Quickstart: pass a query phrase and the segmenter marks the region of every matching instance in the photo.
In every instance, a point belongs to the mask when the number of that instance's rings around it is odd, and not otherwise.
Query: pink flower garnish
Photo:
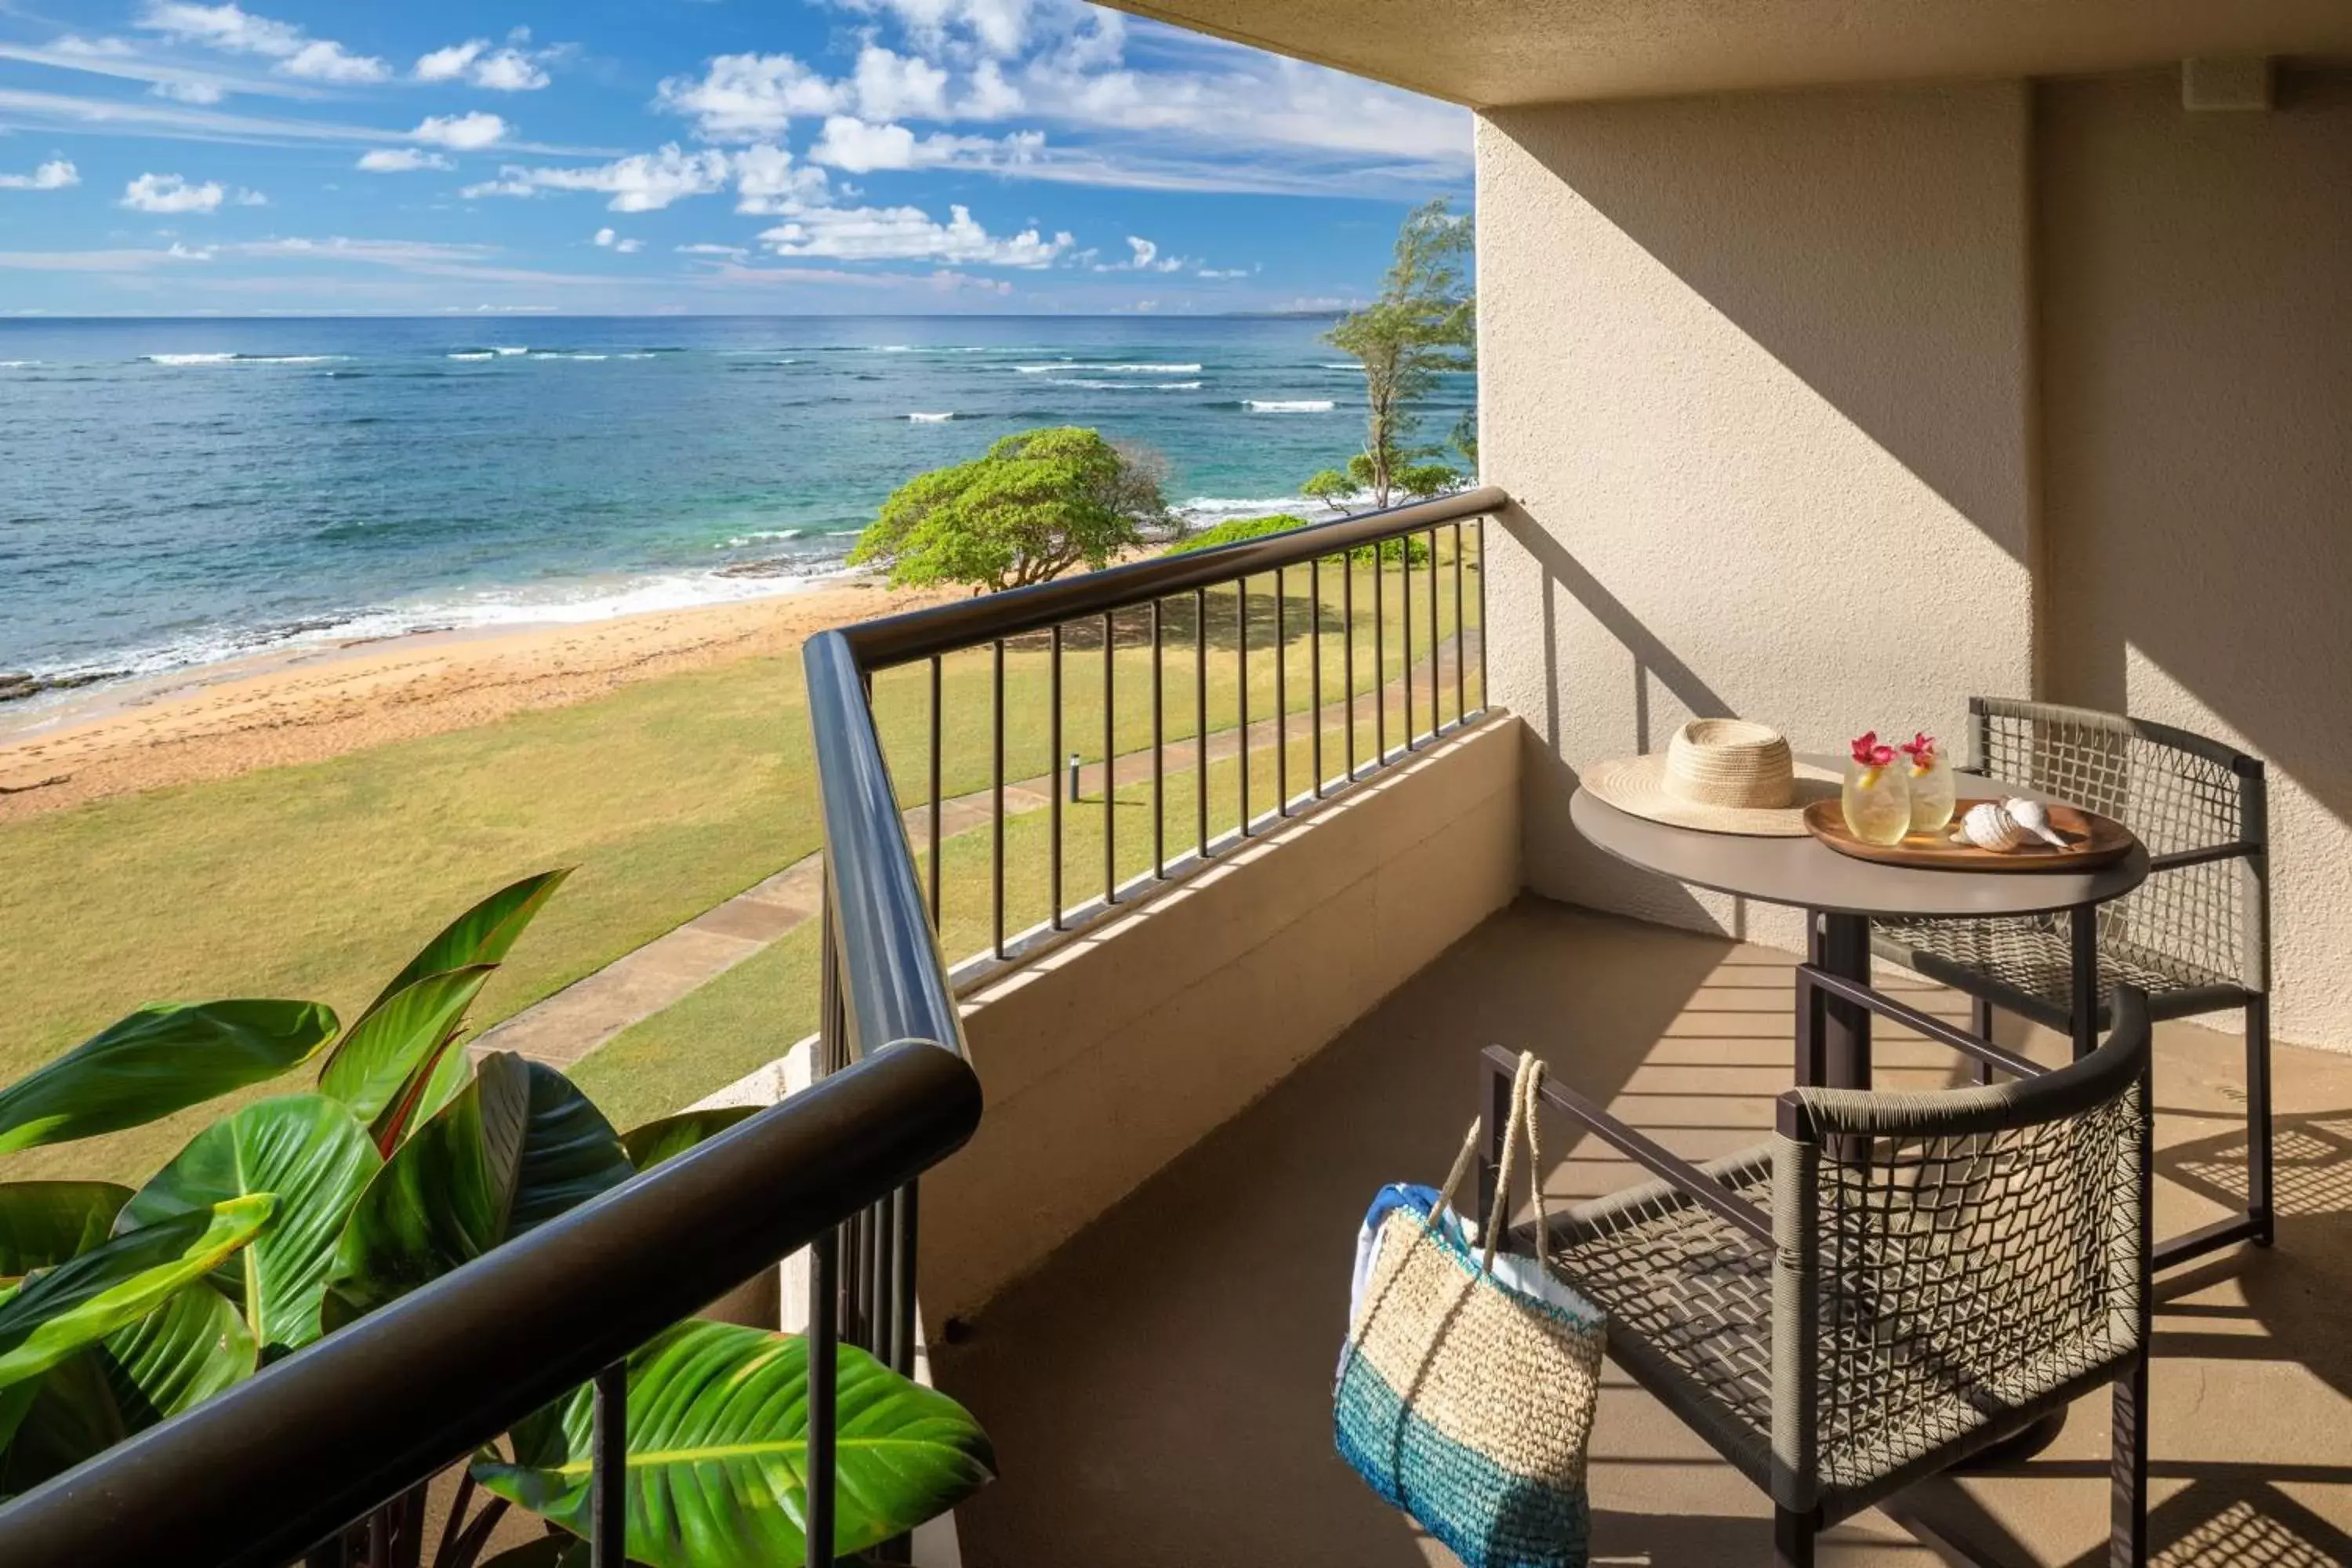
[[[1914,765],[1924,768],[1931,766],[1936,759],[1937,745],[1937,739],[1923,732],[1916,732],[1914,740],[1900,746],[1899,750],[1912,758]]]
[[[1851,753],[1853,761],[1865,766],[1883,767],[1891,763],[1895,756],[1895,748],[1879,743],[1876,731],[1866,732],[1851,742]]]

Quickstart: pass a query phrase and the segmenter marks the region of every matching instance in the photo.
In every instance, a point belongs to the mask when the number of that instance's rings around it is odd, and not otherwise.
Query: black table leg
[[[1869,1089],[1872,1078],[1872,1016],[1867,1009],[1836,997],[1824,997],[1813,1018],[1803,1022],[1812,1039],[1800,1041],[1799,1079],[1837,1088]],[[1818,946],[1817,965],[1831,974],[1868,985],[1871,978],[1869,921],[1865,916],[1825,911],[1818,916],[1819,930],[1811,944]],[[1808,1079],[1809,1068],[1820,1075]]]

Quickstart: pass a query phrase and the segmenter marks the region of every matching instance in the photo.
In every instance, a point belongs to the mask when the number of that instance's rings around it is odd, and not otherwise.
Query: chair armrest
[[[2037,1078],[2049,1070],[2042,1065],[2003,1048],[1964,1029],[1897,1001],[1862,984],[1834,975],[1811,964],[1802,964],[1795,972],[1800,1015],[1811,1005],[1815,992],[1826,992],[2021,1079]]]
[[[2241,840],[2152,856],[2150,859],[2150,874],[2229,859],[2252,857],[2261,846],[2246,841]]]
[[[1767,1247],[1773,1244],[1772,1222],[1763,1211],[1734,1195],[1723,1184],[1576,1092],[1559,1085],[1547,1075],[1539,1089],[1542,1100],[1579,1121],[1606,1142]],[[1483,1053],[1489,1067],[1507,1074],[1516,1068],[1517,1057],[1497,1045]]]

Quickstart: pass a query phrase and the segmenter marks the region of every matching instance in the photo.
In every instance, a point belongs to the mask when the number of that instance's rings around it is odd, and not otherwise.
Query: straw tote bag
[[[1335,1433],[1339,1453],[1381,1497],[1413,1518],[1471,1568],[1582,1568],[1588,1554],[1587,1447],[1595,1407],[1605,1322],[1602,1313],[1549,1276],[1535,1112],[1543,1064],[1524,1053],[1518,1065],[1496,1195],[1475,1258],[1450,1204],[1475,1155],[1480,1128],[1475,1121],[1442,1191],[1390,1186],[1374,1204],[1360,1245],[1359,1289],[1335,1388]],[[1525,1142],[1539,1243],[1537,1258],[1496,1258],[1517,1151]]]

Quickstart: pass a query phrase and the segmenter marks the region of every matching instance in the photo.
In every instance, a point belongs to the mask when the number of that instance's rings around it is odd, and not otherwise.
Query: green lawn
[[[813,921],[665,1011],[625,1031],[580,1063],[571,1076],[625,1125],[677,1110],[772,1061],[816,1027],[817,926]],[[943,946],[953,962],[985,951],[993,941],[991,835],[984,827],[944,841]],[[1005,852],[1009,934],[1042,921],[1049,906],[1051,817],[1042,811],[1008,819]],[[1100,891],[1104,812],[1098,793],[1066,808],[1063,825],[1069,877],[1066,904],[1073,906]],[[1116,845],[1122,879],[1149,869],[1152,852],[1150,784],[1139,782],[1116,791]],[[1184,847],[1194,819],[1197,775],[1187,768],[1167,775],[1165,800],[1171,846]],[[1310,778],[1311,739],[1301,723],[1286,747],[1294,780]],[[1209,769],[1212,800],[1238,796],[1238,764],[1230,759]],[[1344,734],[1334,725],[1324,735],[1327,760],[1338,756]],[[1271,774],[1271,747],[1252,754],[1253,773]],[[927,876],[930,857],[919,857]]]
[[[272,994],[320,998],[351,1016],[435,929],[478,896],[518,876],[555,865],[579,867],[481,1000],[476,1022],[493,1023],[702,911],[819,847],[799,660],[788,657],[646,681],[601,699],[310,764],[118,798],[0,827],[0,1074],[18,1075],[146,1000]],[[616,1116],[677,1106],[768,1058],[804,1031],[814,984],[806,943],[789,940],[676,1010],[688,1018],[667,1037],[654,1019],[583,1066],[583,1079],[630,1083]],[[942,782],[949,795],[986,787],[991,767],[991,656],[983,650],[944,661]],[[213,1113],[199,1110],[155,1126],[0,1160],[0,1176],[144,1175]],[[1049,657],[1040,637],[1007,650],[1007,776],[1047,771]],[[919,668],[880,676],[875,703],[903,799],[919,801],[927,786],[928,673]],[[1118,751],[1150,743],[1149,616],[1123,616],[1113,640]],[[1073,633],[1065,668],[1066,750],[1101,755],[1101,638]],[[1236,598],[1231,588],[1211,594],[1209,728],[1231,727],[1240,694]],[[1276,601],[1269,578],[1249,585],[1252,716],[1274,711]],[[1307,704],[1313,614],[1302,569],[1289,574],[1284,665],[1290,710]],[[1190,602],[1168,613],[1166,734],[1192,733]],[[1372,685],[1370,570],[1352,573],[1360,629],[1356,686]],[[1398,571],[1384,572],[1385,672],[1404,668]],[[1428,642],[1427,571],[1415,570],[1411,616],[1416,652]],[[948,886],[965,898],[959,857],[973,852],[984,880],[988,847],[949,847]],[[1327,701],[1340,691],[1339,637],[1323,637]],[[1326,569],[1321,616],[1336,626],[1342,574]],[[1451,572],[1441,573],[1439,635],[1452,630]],[[1098,866],[1099,837],[1089,859],[1074,814],[1071,864]],[[1122,823],[1122,865],[1130,871],[1150,855],[1130,846]],[[1008,859],[1043,866],[1042,849],[1008,847]],[[1253,778],[1255,810],[1272,804],[1263,769]],[[1234,791],[1212,783],[1230,823]],[[1044,835],[1045,816],[1013,833]],[[737,996],[764,973],[770,989]]]

